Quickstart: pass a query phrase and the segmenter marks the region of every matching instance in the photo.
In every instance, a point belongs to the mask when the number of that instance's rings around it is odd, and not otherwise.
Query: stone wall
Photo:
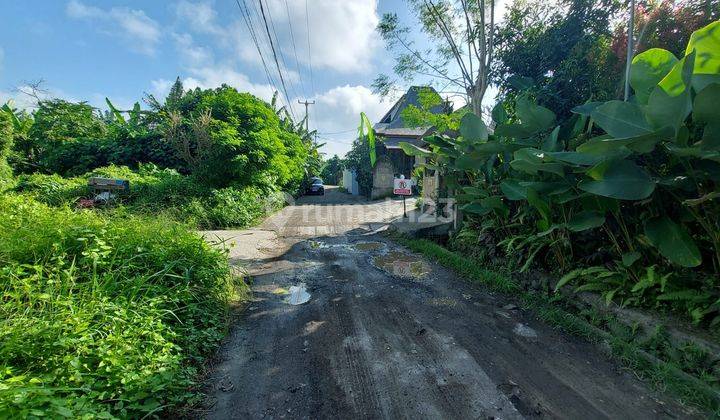
[[[382,157],[377,161],[372,173],[373,177],[373,184],[371,192],[371,200],[387,197],[392,195],[393,188],[394,168],[390,160],[385,157]]]

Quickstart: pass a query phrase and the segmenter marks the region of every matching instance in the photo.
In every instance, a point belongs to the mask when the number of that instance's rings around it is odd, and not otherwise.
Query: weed
[[[67,207],[51,208],[22,196],[6,194],[0,197],[0,279],[3,297],[0,306],[0,417],[140,417],[152,413],[157,414],[197,397],[192,389],[197,364],[213,349],[224,334],[228,304],[236,291],[245,289],[231,273],[225,254],[212,248],[182,225],[165,220],[115,214],[111,219],[98,212],[74,211]]]

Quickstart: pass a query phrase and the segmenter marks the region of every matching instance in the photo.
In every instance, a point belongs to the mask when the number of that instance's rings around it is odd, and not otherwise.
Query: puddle
[[[291,286],[288,291],[289,296],[285,298],[285,302],[291,305],[300,305],[305,303],[309,301],[311,296],[307,291],[305,283],[301,283],[295,286]]]
[[[417,257],[397,251],[391,251],[384,255],[374,257],[372,260],[373,265],[393,275],[404,278],[417,279],[421,279],[431,272],[428,264],[421,259]]]
[[[358,251],[362,251],[367,252],[372,251],[376,251],[383,248],[384,244],[380,242],[361,242],[363,243],[358,243],[354,245],[354,249]]]

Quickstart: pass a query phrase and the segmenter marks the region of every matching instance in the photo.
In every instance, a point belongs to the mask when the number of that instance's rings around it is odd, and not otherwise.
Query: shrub
[[[196,177],[183,175],[172,169],[160,169],[148,163],[135,170],[119,166],[111,166],[100,168],[82,176],[73,178],[64,178],[56,175],[33,174],[20,176],[14,191],[26,194],[41,202],[54,206],[71,205],[81,198],[90,197],[91,193],[87,186],[87,179],[92,176],[125,179],[130,181],[130,192],[120,193],[118,199],[122,209],[133,214],[160,215],[200,228],[208,229],[233,227],[240,228],[249,226],[268,212],[280,208],[284,203],[281,193],[267,193],[259,188],[251,187],[214,190],[200,182]]]
[[[92,211],[75,212],[67,208],[52,208],[17,195],[7,194],[0,197],[0,282],[4,298],[0,303],[0,417],[58,416],[137,417],[165,410],[192,397],[188,390],[196,370],[195,366],[223,335],[227,305],[233,290],[234,279],[223,253],[215,250],[185,228],[168,220],[116,215],[111,219]]]

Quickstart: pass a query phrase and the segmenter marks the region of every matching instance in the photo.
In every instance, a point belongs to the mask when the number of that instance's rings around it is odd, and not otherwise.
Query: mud
[[[512,419],[516,418],[617,419],[694,418],[703,416],[652,390],[592,345],[542,323],[510,299],[464,281],[451,272],[377,235],[379,214],[394,217],[402,216],[402,203],[387,207],[365,202],[328,188],[324,197],[301,198],[300,206],[289,206],[268,221],[266,226],[282,226],[271,232],[267,230],[212,232],[207,235],[239,242],[230,252],[231,261],[243,265],[252,276],[253,300],[237,320],[216,357],[206,382],[207,401],[193,417],[220,419],[376,419]],[[299,306],[286,303],[291,287],[304,283],[310,299]],[[372,213],[354,212],[350,219],[345,211],[358,206],[379,211]],[[305,219],[306,205],[325,217]],[[328,210],[327,204],[342,203],[339,207]],[[257,251],[261,246],[275,251]]]
[[[372,260],[373,265],[394,276],[409,279],[419,280],[425,278],[430,272],[430,268],[428,264],[419,257],[400,251],[395,250],[379,256],[374,257]]]
[[[209,418],[278,418],[301,419],[330,418],[501,418],[506,419],[521,418],[688,418],[697,414],[652,391],[589,344],[558,332],[518,309],[512,301],[459,279],[446,269],[427,262],[383,238],[372,238],[389,252],[368,259],[368,252],[348,237],[322,239],[326,246],[314,247],[299,241],[283,255],[277,271],[254,277],[255,298],[226,341],[206,385],[210,397],[199,416]],[[421,281],[409,281],[387,267],[396,260],[422,264]],[[288,287],[302,279],[313,298],[300,306],[287,305]]]

